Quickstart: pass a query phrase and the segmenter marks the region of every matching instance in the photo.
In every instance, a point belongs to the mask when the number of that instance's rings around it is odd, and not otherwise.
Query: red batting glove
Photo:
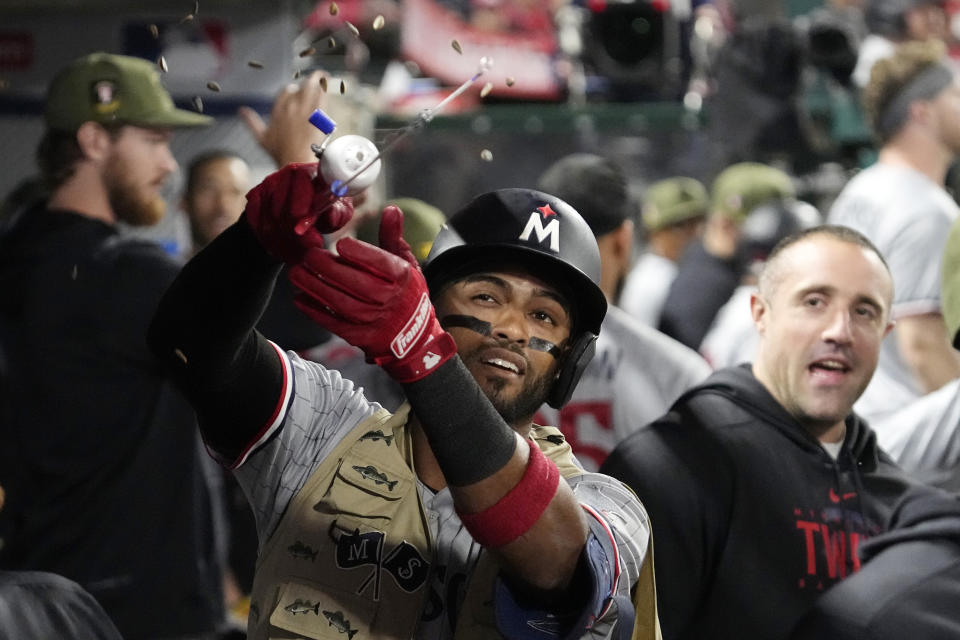
[[[452,337],[439,326],[425,280],[409,247],[402,237],[402,213],[395,206],[384,208],[380,232],[381,249],[349,237],[337,242],[338,256],[320,247],[308,248],[301,262],[291,268],[289,278],[300,291],[295,298],[295,305],[321,325],[364,351],[368,359],[382,367],[396,380],[403,383],[412,382],[425,377],[456,354],[456,345]]]
[[[291,264],[299,261],[308,247],[323,246],[322,234],[334,231],[345,225],[353,215],[352,200],[348,197],[336,198],[322,177],[317,175],[317,163],[294,163],[269,175],[248,193],[244,217],[263,247],[276,259]]]

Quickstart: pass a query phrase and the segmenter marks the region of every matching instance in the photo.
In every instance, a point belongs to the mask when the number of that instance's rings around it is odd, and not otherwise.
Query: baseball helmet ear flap
[[[559,409],[568,402],[582,375],[595,354],[596,343],[598,336],[590,332],[585,332],[576,337],[567,351],[562,357],[557,376],[546,400],[551,407]]]

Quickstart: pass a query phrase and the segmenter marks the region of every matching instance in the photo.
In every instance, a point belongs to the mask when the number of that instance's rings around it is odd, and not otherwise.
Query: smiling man
[[[565,404],[592,354],[607,303],[599,286],[600,256],[591,230],[573,208],[551,195],[526,189],[506,189],[478,196],[453,216],[435,240],[422,274],[402,234],[402,212],[392,205],[383,211],[378,248],[351,238],[340,239],[333,254],[320,236],[344,225],[352,212],[346,199],[330,204],[315,165],[290,165],[251,190],[244,216],[190,261],[157,310],[149,340],[196,406],[208,448],[237,475],[256,512],[261,545],[251,602],[249,636],[256,639],[281,636],[392,638],[629,638],[634,619],[631,595],[648,555],[649,524],[642,506],[623,484],[609,477],[583,471],[558,430],[531,424],[541,403]],[[408,402],[391,415],[337,373],[278,348],[252,329],[282,262],[291,265],[290,278],[299,291],[297,305],[315,320],[356,347],[403,386]],[[656,624],[651,573],[637,590],[639,637],[653,638]],[[318,219],[302,237],[293,232],[301,220]]]
[[[666,416],[634,434],[613,452],[600,470],[628,482],[646,505],[657,530],[657,586],[664,638],[784,638],[823,590],[859,569],[858,545],[881,531],[900,495],[913,484],[877,446],[874,432],[850,410],[875,371],[881,341],[891,328],[892,277],[875,247],[859,233],[845,227],[818,226],[787,237],[771,252],[750,305],[760,339],[755,363],[719,370],[704,383],[681,397]]]

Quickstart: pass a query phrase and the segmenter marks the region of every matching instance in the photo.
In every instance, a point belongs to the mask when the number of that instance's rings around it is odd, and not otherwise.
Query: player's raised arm
[[[282,263],[297,261],[307,247],[323,245],[322,233],[341,227],[353,213],[349,198],[331,199],[328,185],[316,177],[316,163],[290,165],[270,175],[249,193],[243,217],[187,263],[161,301],[148,331],[148,343],[195,405],[207,443],[228,460],[276,414],[285,386],[290,383],[277,348],[253,330],[267,302]],[[305,218],[317,220],[300,235],[294,227]]]

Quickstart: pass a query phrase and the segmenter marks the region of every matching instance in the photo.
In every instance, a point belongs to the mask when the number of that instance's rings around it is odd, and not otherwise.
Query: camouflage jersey
[[[556,622],[542,612],[524,609],[495,577],[496,571],[458,519],[449,489],[433,492],[413,474],[409,438],[404,428],[408,405],[392,416],[337,373],[278,349],[285,369],[284,391],[276,417],[247,447],[233,468],[254,509],[261,545],[249,622],[251,638],[298,637],[362,640],[366,637],[436,639],[521,636],[493,633],[493,616],[547,633]],[[583,472],[557,430],[534,428],[534,438],[556,463],[591,517],[589,549],[613,541],[613,550],[590,555],[597,582],[620,572],[615,590],[629,599],[647,549],[649,523],[640,503],[620,482],[603,475]],[[618,606],[606,604],[586,614],[600,617],[583,638],[611,638]]]

